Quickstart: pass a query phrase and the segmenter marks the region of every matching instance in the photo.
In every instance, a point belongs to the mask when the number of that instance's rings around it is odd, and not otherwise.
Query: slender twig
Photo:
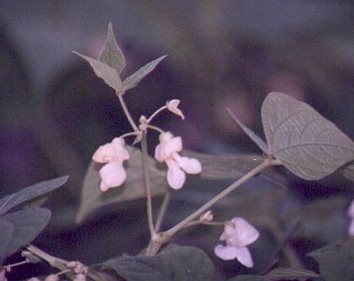
[[[167,107],[166,105],[162,107],[157,110],[148,118],[147,123],[150,123],[152,120],[154,118],[161,112],[165,110]]]
[[[264,162],[254,168],[233,183],[209,201],[202,206],[196,211],[186,218],[173,227],[168,230],[163,232],[161,238],[163,243],[167,242],[168,240],[189,223],[208,210],[213,205],[247,181],[267,168],[274,165],[279,165],[280,163],[279,161],[267,158],[266,158]]]
[[[66,264],[67,262],[66,260],[55,257],[32,245],[27,246],[27,250],[31,252],[35,255],[48,262],[51,266],[56,268],[62,271],[67,270]]]
[[[155,230],[157,232],[159,232],[164,218],[166,212],[170,201],[171,195],[169,191],[166,191],[162,204],[160,208],[157,220],[156,219]]]
[[[121,93],[119,92],[116,93],[116,94],[118,97],[123,110],[128,120],[134,131],[139,131],[139,130],[128,110],[124,100]]]
[[[146,131],[142,131],[141,150],[142,148],[142,163],[143,169],[144,185],[146,196],[148,222],[150,233],[151,239],[153,239],[156,235],[155,229],[153,221],[152,202],[152,196],[151,192],[150,179],[148,163],[148,153],[146,135]]]

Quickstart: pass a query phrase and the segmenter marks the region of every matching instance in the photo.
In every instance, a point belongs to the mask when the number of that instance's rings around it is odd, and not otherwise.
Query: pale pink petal
[[[124,139],[120,138],[114,138],[111,143],[114,148],[116,154],[119,158],[123,160],[127,160],[130,158],[129,153],[125,147],[124,148],[125,144]]]
[[[239,262],[245,266],[249,268],[253,267],[253,260],[250,252],[248,248],[246,247],[235,247],[236,253],[236,257]]]
[[[220,244],[215,247],[214,250],[215,255],[224,260],[232,260],[236,258],[238,254],[236,247],[229,246],[225,246]]]
[[[121,162],[110,162],[102,167],[99,172],[102,181],[100,187],[102,191],[106,191],[110,188],[119,186],[125,181],[126,177],[126,173]]]
[[[234,235],[235,231],[235,227],[234,223],[229,221],[229,222],[226,223],[224,227],[224,231],[220,237],[220,240],[223,241],[228,239]]]
[[[191,174],[197,174],[201,172],[202,168],[200,163],[197,159],[185,157],[182,157],[177,154],[174,158],[179,165],[186,173]]]
[[[160,162],[164,162],[165,160],[165,156],[163,148],[161,144],[160,144],[156,146],[155,151],[155,159]]]
[[[259,232],[250,224],[244,219],[240,217],[234,217],[231,222],[235,224],[235,230],[232,236],[228,237],[226,241],[229,244],[240,247],[249,245],[250,244],[256,241],[259,236]]]
[[[179,116],[183,119],[185,118],[182,112],[178,107],[180,103],[180,100],[176,99],[174,99],[170,101],[167,104],[167,106],[168,110],[175,114]]]
[[[351,222],[349,226],[348,232],[349,236],[350,236],[354,237],[354,219],[352,220],[351,221]]]
[[[181,189],[184,183],[186,178],[185,174],[179,167],[177,163],[173,160],[166,160],[166,163],[168,167],[167,176],[167,180],[170,187],[177,190],[177,189]]]
[[[178,152],[182,150],[182,141],[181,137],[173,137],[169,142],[164,145],[164,147],[166,155],[171,156],[172,156],[171,154],[175,153],[173,152]]]
[[[102,163],[107,163],[114,160],[116,156],[115,150],[114,149],[111,143],[107,143],[107,144],[100,146],[96,151],[92,157],[92,158],[95,162]]]
[[[348,212],[347,213],[349,217],[354,218],[354,199],[351,203],[351,204],[348,209]]]

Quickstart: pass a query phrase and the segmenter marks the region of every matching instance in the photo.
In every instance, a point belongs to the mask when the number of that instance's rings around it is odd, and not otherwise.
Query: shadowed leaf
[[[113,24],[109,23],[108,28],[107,38],[104,46],[99,57],[99,60],[113,68],[116,69],[119,75],[126,65],[124,56],[116,41],[113,31],[112,25]]]
[[[8,221],[11,225],[13,229],[12,235],[5,252],[5,256],[11,255],[16,252],[19,248],[28,244],[37,237],[39,233],[43,230],[48,223],[51,217],[51,213],[48,209],[40,208],[32,208],[30,209],[25,209],[20,211],[9,213],[3,216],[2,215],[2,219]]]
[[[11,223],[5,219],[1,218],[0,219],[0,227],[1,231],[0,240],[0,265],[7,256],[7,250],[11,241],[11,238],[13,234],[14,229]]]
[[[103,79],[105,83],[115,90],[117,92],[119,92],[122,88],[122,82],[118,73],[116,69],[103,62],[99,60],[94,59],[74,51],[74,53],[86,60],[90,65],[94,71],[94,72],[99,78]]]
[[[314,251],[307,255],[317,260],[316,261],[319,265],[319,269],[321,277],[326,281],[352,281],[354,274],[354,240],[348,240],[346,241],[334,242],[324,247]]]
[[[148,63],[144,66],[134,73],[126,78],[123,82],[123,91],[126,91],[137,86],[138,83],[146,76],[155,69],[156,66],[166,57],[168,56],[164,55]]]
[[[124,163],[126,168],[127,178],[123,185],[116,188],[113,188],[103,193],[99,188],[100,183],[99,168],[102,166],[92,162],[88,169],[82,185],[81,198],[80,206],[75,221],[80,222],[90,213],[94,210],[101,207],[114,203],[142,198],[145,198],[145,191],[143,183],[143,172],[141,160],[141,154],[140,150],[130,146],[126,146],[130,155],[130,159]],[[166,191],[167,187],[165,172],[157,169],[154,160],[150,158],[149,160],[150,178],[152,193],[154,195],[162,194]]]
[[[326,119],[310,106],[284,94],[278,93],[269,93],[262,106],[262,122],[266,138],[271,154],[282,161],[283,165],[296,175],[307,180],[318,180],[330,174],[346,163],[354,159],[354,143],[331,122]]]
[[[271,281],[292,280],[303,280],[303,281],[307,280],[311,278],[316,278],[320,277],[320,275],[312,271],[304,269],[296,268],[277,268],[264,275]]]
[[[113,270],[120,276],[129,281],[201,281],[210,281],[213,273],[213,264],[205,253],[200,249],[192,247],[173,247],[173,249],[162,252],[155,256],[145,256],[125,257],[109,260],[102,265]]]
[[[64,176],[47,181],[41,182],[25,188],[13,194],[7,196],[1,199],[0,200],[0,215],[4,214],[13,208],[24,202],[28,201],[52,191],[60,187],[65,184],[68,179],[68,176]]]

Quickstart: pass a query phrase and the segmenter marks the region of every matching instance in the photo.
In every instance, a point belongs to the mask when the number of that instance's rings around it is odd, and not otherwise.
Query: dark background
[[[112,216],[94,220],[78,230],[72,225],[82,179],[95,148],[130,129],[111,89],[95,76],[89,66],[72,52],[74,50],[93,57],[97,57],[105,39],[108,22],[112,22],[117,40],[126,57],[127,66],[123,73],[123,78],[146,63],[164,54],[169,55],[149,77],[127,95],[127,104],[136,119],[142,114],[149,115],[168,100],[174,98],[182,99],[181,107],[187,118],[183,122],[173,116],[164,115],[156,124],[183,137],[184,147],[214,154],[257,152],[257,148],[244,136],[224,111],[229,106],[245,124],[261,135],[260,108],[265,95],[272,91],[280,91],[309,103],[352,138],[354,137],[354,4],[349,1],[283,1],[279,0],[221,1],[175,1],[157,0],[149,1],[37,0],[21,1],[1,0],[0,5],[0,156],[0,197],[30,184],[65,174],[70,174],[70,180],[65,189],[56,193],[55,204],[50,204],[56,215],[49,232],[40,242],[49,248],[68,243],[69,251],[62,247],[58,251],[69,258],[79,257],[89,262],[94,262],[109,256],[109,249],[102,249],[103,253],[88,257],[72,245],[80,242],[86,233],[95,241],[94,230],[100,228],[99,238],[115,231],[107,226],[112,223]],[[309,189],[299,188],[302,200],[325,195],[311,184]],[[320,183],[332,185],[330,191],[343,191],[343,186],[334,186],[333,181]],[[131,223],[131,216],[126,215],[126,225]],[[142,248],[146,237],[139,237]],[[124,251],[134,253],[133,249],[123,247]],[[136,213],[141,216],[143,211],[137,208]]]

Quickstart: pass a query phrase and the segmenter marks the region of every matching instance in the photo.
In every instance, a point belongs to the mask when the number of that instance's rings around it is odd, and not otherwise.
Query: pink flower
[[[170,132],[166,132],[159,135],[160,144],[156,146],[155,153],[155,159],[160,162],[165,162],[168,167],[167,176],[168,185],[174,189],[178,189],[182,188],[186,178],[185,173],[192,174],[196,174],[200,173],[202,169],[199,161],[193,158],[183,157],[178,154],[182,149],[182,141],[181,137],[174,137]]]
[[[168,110],[175,114],[179,116],[184,120],[185,117],[184,116],[182,111],[178,108],[180,101],[181,100],[175,99],[174,99],[170,101],[166,104]]]
[[[215,247],[214,251],[216,255],[220,258],[224,260],[232,260],[236,258],[240,263],[247,267],[253,267],[253,262],[251,254],[247,246],[251,244],[256,241],[259,236],[259,232],[250,224],[244,219],[240,217],[235,217],[229,222],[225,224],[224,231],[219,239],[226,242],[226,246],[220,244]]]
[[[106,191],[110,188],[120,186],[126,179],[126,173],[123,167],[123,161],[129,159],[130,157],[128,152],[124,146],[124,140],[121,138],[114,138],[112,142],[101,146],[97,149],[92,158],[95,161],[99,163],[108,163],[102,167],[99,172],[101,179],[100,188],[102,191]]]

